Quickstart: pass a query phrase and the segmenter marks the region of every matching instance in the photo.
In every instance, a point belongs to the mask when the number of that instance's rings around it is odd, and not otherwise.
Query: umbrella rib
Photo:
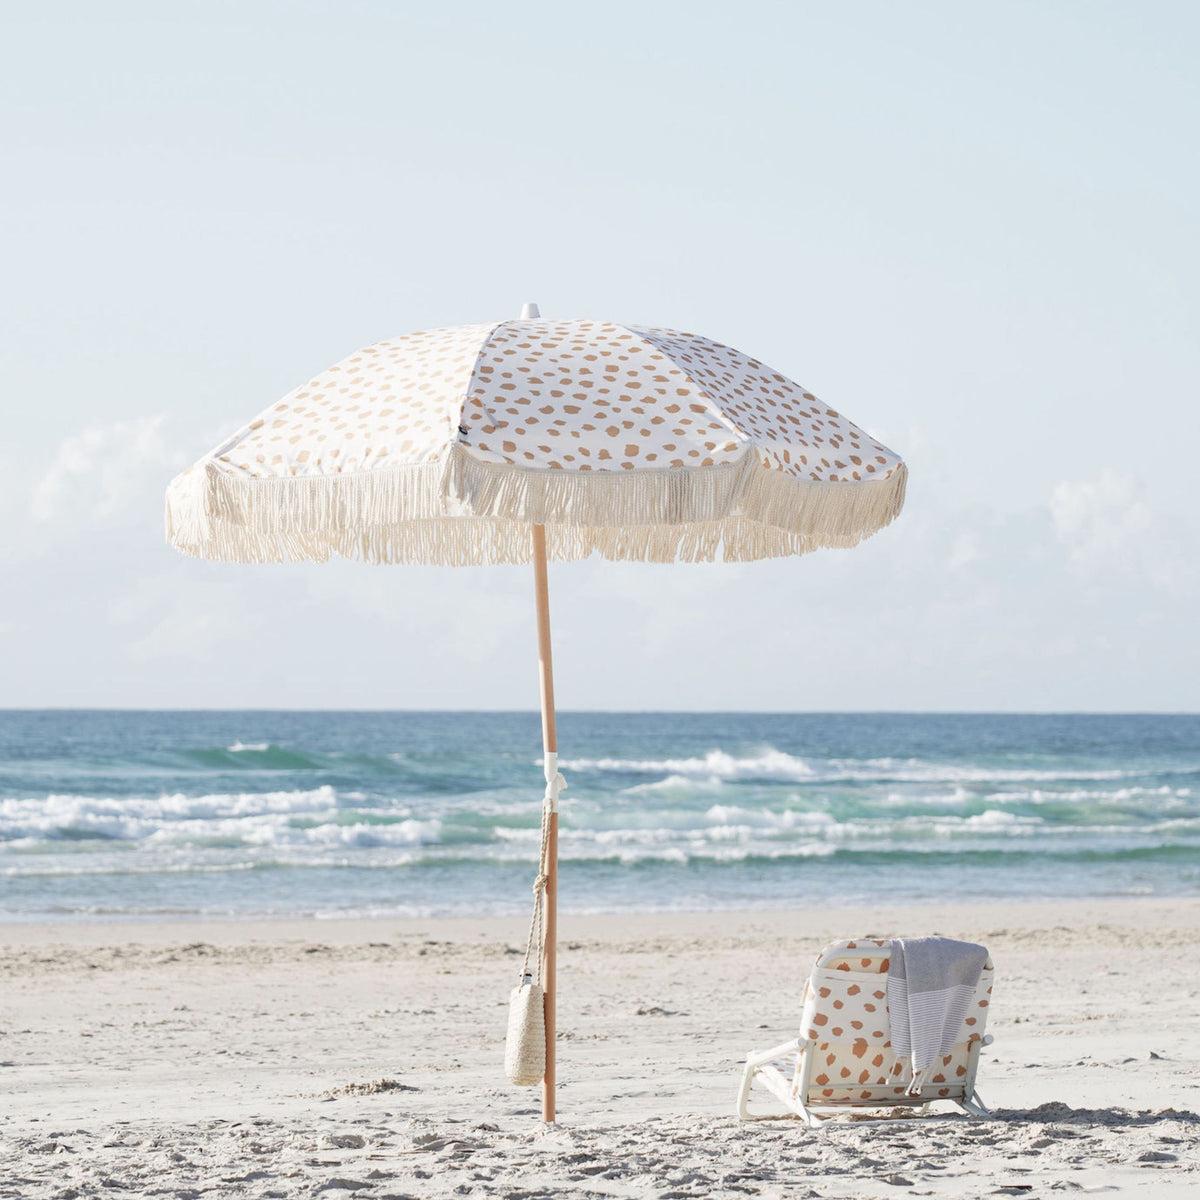
[[[470,388],[475,379],[484,356],[498,330],[509,324],[509,321],[501,321],[493,324],[479,346],[474,360],[466,378],[466,389],[460,398],[456,414],[451,418],[449,449],[462,444],[460,440],[462,425],[462,417],[470,397]]]
[[[640,327],[621,326],[639,339],[650,344],[679,370],[699,392],[710,411],[733,436],[739,443],[752,444],[753,439],[733,423],[704,385],[692,375],[687,366],[680,364],[663,344],[661,340],[652,333],[641,331]]]

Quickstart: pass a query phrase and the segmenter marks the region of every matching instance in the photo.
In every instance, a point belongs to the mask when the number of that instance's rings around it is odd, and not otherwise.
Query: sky
[[[1200,156],[1196,156],[1200,7],[1190,2],[830,3],[437,3],[233,0],[0,4],[6,62],[0,76],[0,522],[0,707],[532,709],[538,698],[529,568],[405,568],[350,563],[251,567],[186,560],[164,544],[161,497],[168,479],[255,413],[356,348],[409,330],[503,319],[535,300],[543,312],[688,329],[738,347],[798,381],[907,458],[912,478],[900,520],[857,548],[745,565],[562,564],[550,568],[558,702],[565,709],[1024,711],[1195,711],[1200,708],[1200,507],[1196,453],[1200,440]]]

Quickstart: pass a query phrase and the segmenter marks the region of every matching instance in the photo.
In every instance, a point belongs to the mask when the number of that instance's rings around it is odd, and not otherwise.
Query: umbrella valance
[[[596,552],[608,558],[656,561],[748,560],[855,544],[892,521],[903,505],[907,469],[898,456],[785,376],[730,347],[687,332],[587,320],[526,319],[413,332],[360,350],[286,395],[172,482],[167,495],[167,539],[186,554],[243,562],[325,560],[334,554],[380,562],[467,564],[531,560],[530,525],[544,525],[548,558],[577,559]]]

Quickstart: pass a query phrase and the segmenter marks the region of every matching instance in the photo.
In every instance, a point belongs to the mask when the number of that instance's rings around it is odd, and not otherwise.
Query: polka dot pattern
[[[532,524],[546,528],[548,556],[559,561],[600,555],[642,561],[744,561],[854,545],[894,520],[903,507],[907,472],[899,457],[780,373],[729,347],[685,332],[597,321],[534,319],[421,331],[368,346],[298,387],[173,481],[166,495],[166,538],[183,553],[240,562],[321,561],[335,555],[380,562],[444,563],[529,562]]]
[[[795,383],[737,350],[689,333],[587,320],[533,320],[447,328],[409,334],[367,347],[294,390],[249,424],[213,457],[230,474],[261,478],[336,475],[439,460],[456,444],[483,462],[551,472],[608,472],[712,467],[732,464],[756,447],[765,466],[798,480],[829,483],[887,479],[898,467],[900,458]]]
[[[364,348],[300,386],[252,421],[215,453],[215,460],[231,473],[259,477],[339,475],[436,460],[456,438],[461,407],[478,353],[494,326],[470,325],[411,333]]]
[[[801,1022],[801,1036],[813,1039],[814,1066],[809,1092],[803,1103],[816,1106],[843,1104],[897,1103],[903,1099],[912,1077],[910,1059],[892,1053],[886,989],[889,958],[872,952],[890,946],[887,939],[848,939],[833,944],[821,954],[807,984]],[[975,996],[950,1052],[942,1056],[921,1096],[926,1100],[961,1097],[968,1070],[969,1047],[984,1036],[995,971],[989,959],[977,986]],[[797,1070],[793,1087],[798,1088],[802,1077]]]

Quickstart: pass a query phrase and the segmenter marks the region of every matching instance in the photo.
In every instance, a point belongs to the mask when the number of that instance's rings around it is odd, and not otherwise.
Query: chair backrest
[[[951,1052],[944,1056],[918,1098],[905,1095],[911,1076],[911,1062],[892,1053],[887,1000],[887,984],[891,939],[857,939],[838,940],[819,955],[806,987],[800,1035],[813,1041],[810,1068],[797,1072],[793,1086],[798,1091],[808,1083],[803,1102],[811,1107],[924,1103],[933,1099],[961,1099],[968,1080],[970,1045],[984,1036],[994,974],[993,961],[987,960],[973,1000]]]

